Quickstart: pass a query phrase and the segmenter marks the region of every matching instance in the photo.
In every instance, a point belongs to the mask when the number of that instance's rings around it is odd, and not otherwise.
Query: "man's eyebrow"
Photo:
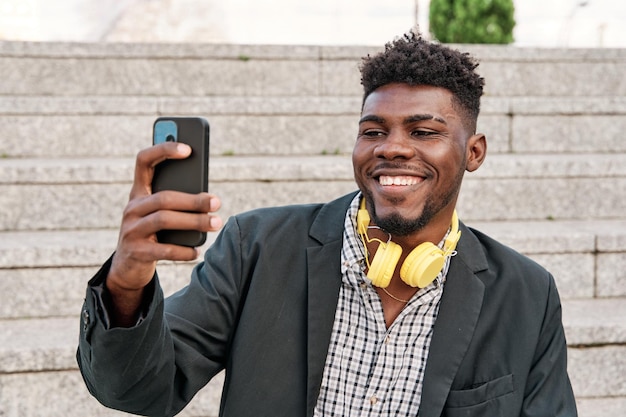
[[[447,122],[443,119],[439,117],[436,117],[430,114],[415,114],[404,119],[404,124],[408,124],[421,121],[432,120],[447,125]]]
[[[382,124],[385,122],[385,119],[379,116],[373,115],[365,115],[359,120],[359,124],[366,122],[373,122],[377,123]]]
[[[447,125],[447,122],[443,119],[439,117],[436,117],[430,114],[417,114],[406,117],[404,120],[404,124],[408,124],[416,122],[432,120]],[[359,120],[359,124],[366,122],[373,122],[381,124],[385,124],[385,118],[375,115],[365,115]]]
[[[407,117],[403,120],[404,124],[408,124],[416,122],[432,120],[443,124],[447,126],[447,122],[443,119],[439,117],[436,117],[430,114],[416,114]],[[385,119],[382,117],[373,114],[371,115],[365,115],[359,120],[359,124],[366,122],[373,122],[381,124],[385,124]]]

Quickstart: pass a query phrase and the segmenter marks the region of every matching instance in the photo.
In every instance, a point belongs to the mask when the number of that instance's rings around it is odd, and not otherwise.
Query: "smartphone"
[[[171,159],[161,162],[156,166],[152,184],[152,192],[154,193],[165,190],[172,190],[195,194],[208,191],[209,150],[210,136],[209,123],[204,118],[194,117],[158,117],[154,123],[153,128],[153,144],[159,144],[165,142],[180,142],[189,145],[193,151],[187,159]],[[167,243],[191,247],[198,247],[206,242],[206,232],[190,230],[162,230],[157,233],[158,242]]]

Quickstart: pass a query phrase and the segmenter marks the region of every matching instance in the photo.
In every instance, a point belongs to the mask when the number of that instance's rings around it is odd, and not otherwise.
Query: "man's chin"
[[[423,215],[415,219],[408,219],[396,213],[391,214],[383,217],[379,217],[374,213],[372,217],[376,225],[386,232],[396,236],[407,236],[415,232],[422,230],[430,220]]]

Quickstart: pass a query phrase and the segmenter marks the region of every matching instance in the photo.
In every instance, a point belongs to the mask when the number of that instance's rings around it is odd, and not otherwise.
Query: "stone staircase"
[[[0,416],[115,416],[124,414],[101,407],[85,390],[74,357],[78,337],[79,313],[86,282],[115,248],[120,217],[130,188],[136,151],[150,144],[152,123],[158,115],[202,115],[212,123],[210,190],[223,197],[222,217],[259,206],[329,200],[354,189],[350,157],[361,102],[358,69],[360,58],[379,49],[364,47],[270,46],[183,44],[0,43],[0,361]],[[581,50],[521,49],[504,46],[463,46],[481,60],[480,71],[488,81],[479,128],[489,139],[489,156],[480,171],[467,175],[459,205],[460,218],[542,263],[554,273],[561,294],[569,351],[569,370],[582,417],[621,417],[626,415],[626,145],[626,50],[592,49]],[[217,416],[221,381],[218,377],[194,399],[182,416]],[[165,263],[159,268],[168,293],[185,284],[191,263]]]

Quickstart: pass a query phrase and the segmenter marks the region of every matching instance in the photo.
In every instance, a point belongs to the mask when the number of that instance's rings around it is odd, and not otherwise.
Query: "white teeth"
[[[414,185],[418,183],[418,178],[410,176],[379,176],[379,183],[384,186],[392,186],[390,185],[403,186]]]

